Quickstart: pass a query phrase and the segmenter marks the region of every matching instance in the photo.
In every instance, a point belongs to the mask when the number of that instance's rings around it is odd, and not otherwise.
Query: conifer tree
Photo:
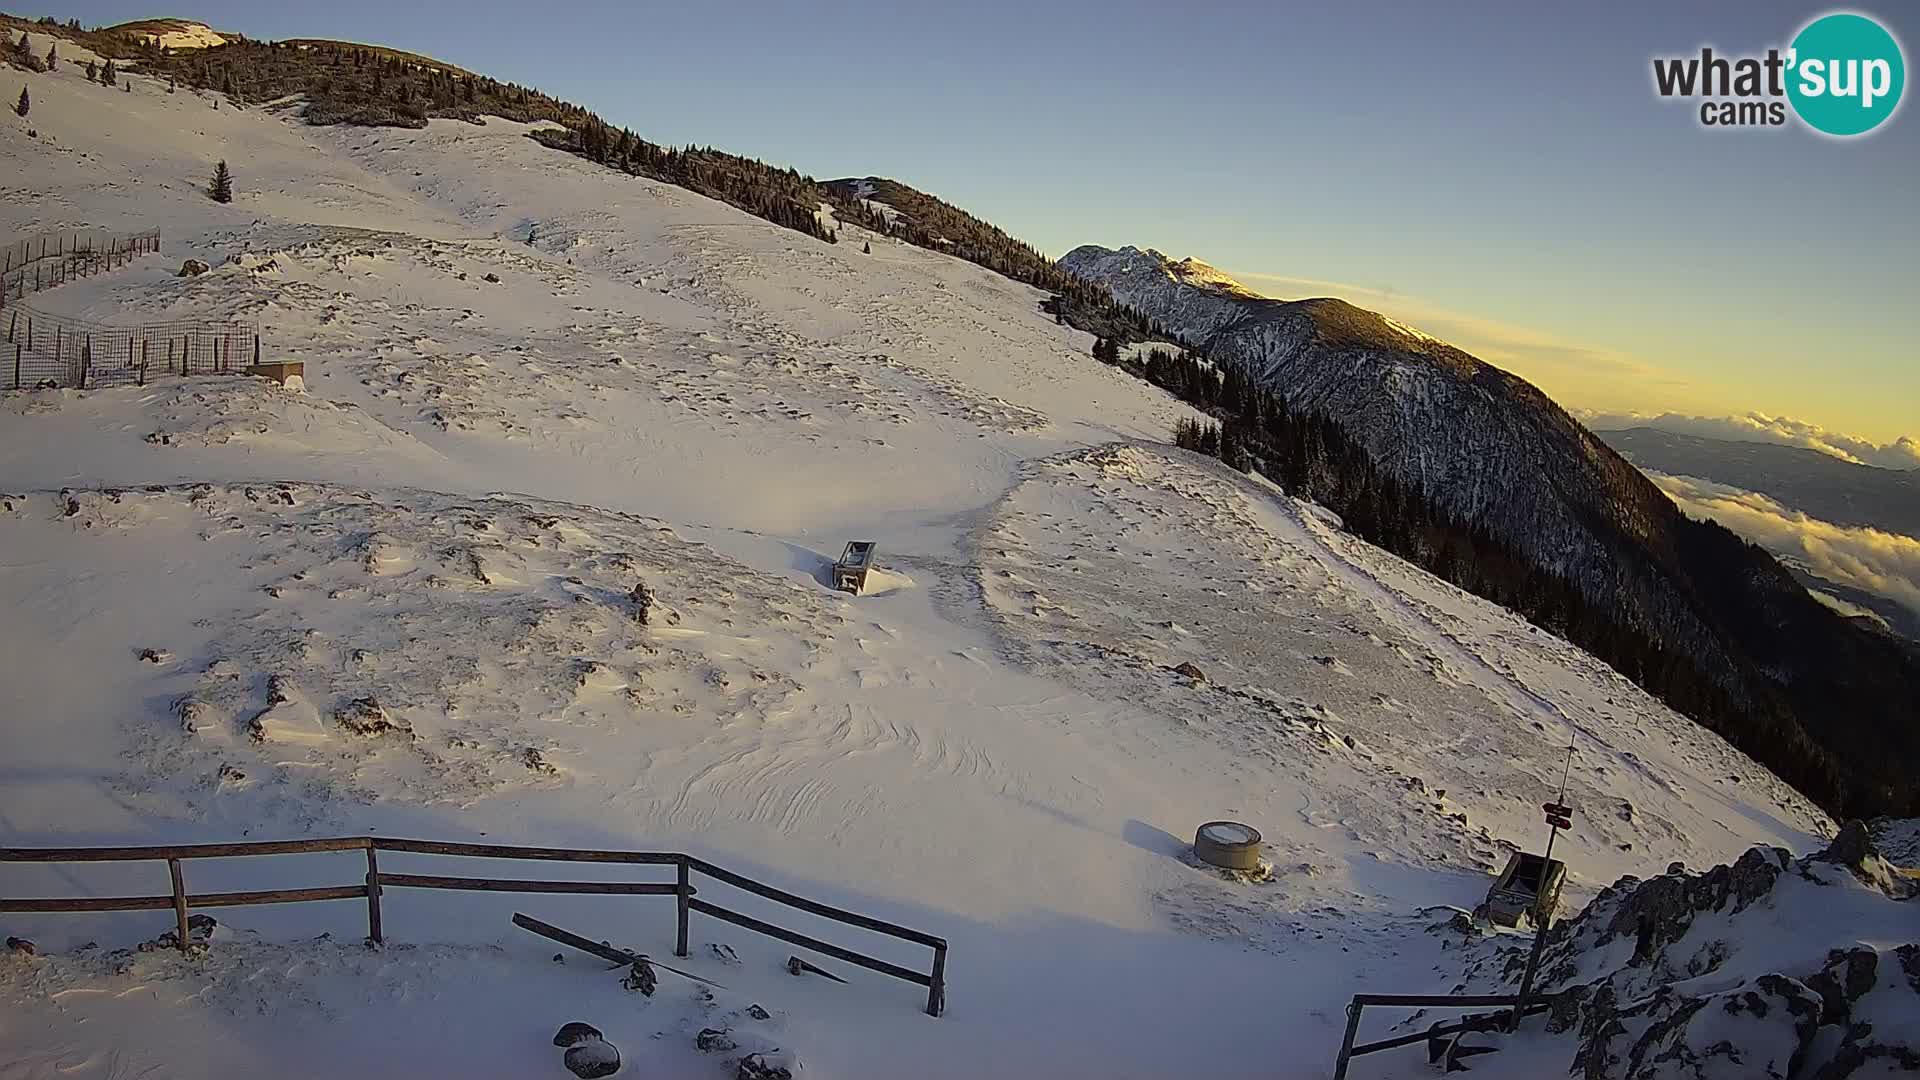
[[[233,195],[232,177],[226,162],[222,159],[217,165],[209,189],[209,195],[214,201],[222,203],[231,203]]]
[[[863,243],[863,254],[871,254],[872,252],[870,241]]]
[[[30,106],[30,96],[27,88],[23,85],[15,109],[16,113],[23,118],[29,114]]]
[[[58,57],[57,42],[50,45],[46,61],[46,67],[48,71],[53,71],[57,69],[58,63]]]
[[[100,70],[100,82],[104,85],[111,86],[116,84],[116,69],[113,61],[109,58]]]
[[[97,63],[89,59],[87,67],[87,77],[89,81],[97,81],[98,73]]]

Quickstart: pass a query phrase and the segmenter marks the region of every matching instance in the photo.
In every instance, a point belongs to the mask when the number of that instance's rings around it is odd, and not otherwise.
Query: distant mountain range
[[[1649,427],[1597,431],[1601,438],[1638,466],[1671,475],[1692,476],[1767,495],[1781,504],[1838,525],[1872,528],[1920,537],[1920,470],[1892,470],[1845,461],[1817,450],[1766,443],[1717,439],[1676,433]]]
[[[1337,299],[1276,300],[1261,296],[1201,262],[1170,259],[1157,251],[1087,245],[1062,257],[1060,267],[1109,289],[1117,300],[1183,337],[1214,363],[1242,370],[1258,385],[1280,393],[1290,407],[1333,418],[1392,478],[1421,492],[1438,510],[1485,532],[1535,567],[1565,581],[1605,613],[1610,625],[1575,629],[1576,640],[1620,665],[1607,646],[1622,635],[1648,634],[1678,662],[1689,663],[1727,693],[1728,701],[1674,702],[1831,807],[1878,811],[1909,807],[1920,791],[1911,770],[1890,761],[1920,759],[1920,658],[1908,644],[1837,615],[1817,601],[1776,559],[1714,526],[1689,520],[1642,472],[1531,384],[1419,331]],[[1831,759],[1810,770],[1803,749],[1808,742]],[[1659,673],[1629,671],[1628,675],[1660,682]]]

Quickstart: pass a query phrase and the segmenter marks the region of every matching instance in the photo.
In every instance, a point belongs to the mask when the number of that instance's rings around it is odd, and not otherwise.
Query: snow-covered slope
[[[1497,595],[1520,595],[1550,611],[1547,599],[1569,585],[1583,605],[1581,641],[1690,710],[1702,722],[1727,733],[1825,805],[1869,813],[1904,811],[1914,791],[1911,775],[1890,762],[1920,748],[1920,658],[1896,641],[1851,623],[1818,603],[1782,564],[1717,527],[1690,521],[1658,487],[1530,383],[1436,339],[1337,299],[1276,300],[1233,289],[1188,262],[1174,263],[1156,251],[1086,245],[1061,258],[1060,268],[1113,291],[1114,297],[1285,399],[1290,409],[1331,418],[1380,471],[1422,495],[1426,513],[1445,518],[1473,551],[1458,581],[1492,581]],[[1523,586],[1512,581],[1514,563],[1533,578]]]
[[[717,1017],[827,1076],[1322,1075],[1352,991],[1442,989],[1426,906],[1471,906],[1506,847],[1538,842],[1534,811],[1575,740],[1574,894],[1681,859],[1703,866],[1759,844],[1809,849],[1832,824],[1763,770],[1565,643],[1339,533],[1317,509],[1159,443],[1182,406],[1087,356],[1088,339],[1037,312],[1038,293],[960,261],[851,229],[832,247],[675,188],[626,177],[536,145],[518,124],[433,122],[423,131],[302,127],[296,107],[241,111],[131,75],[131,93],[97,87],[67,68],[34,78],[34,126],[0,125],[9,178],[0,231],[160,227],[166,256],[32,297],[41,310],[118,322],[231,314],[260,320],[270,353],[308,363],[304,396],[244,378],[0,395],[0,777],[0,844],[159,842],[368,833],[692,851],[800,892],[948,937],[949,1013],[936,1022],[903,985],[840,968],[848,986],[787,976],[785,946],[699,920],[690,968],[730,988],[715,1002],[680,982],[649,1002],[506,925],[515,908],[661,955],[671,946],[672,909],[594,898],[390,895],[385,953],[364,953],[353,905],[225,909],[206,958],[119,951],[169,926],[161,914],[0,917],[38,953],[0,957],[0,1043],[18,1076],[560,1074],[550,1034],[571,1019],[599,1025],[638,1075],[732,1075],[691,1043]],[[1228,815],[1265,831],[1273,878],[1229,881],[1180,857],[1195,825]],[[154,866],[0,867],[0,895],[152,893]],[[350,863],[321,857],[192,864],[196,890],[355,880]],[[878,540],[884,574],[859,598],[830,591],[826,564],[851,537]],[[231,163],[239,194],[225,207],[200,192],[214,160]],[[644,624],[629,593],[639,582],[657,598]],[[189,256],[216,266],[197,278],[168,272]],[[716,885],[723,904],[772,914]]]

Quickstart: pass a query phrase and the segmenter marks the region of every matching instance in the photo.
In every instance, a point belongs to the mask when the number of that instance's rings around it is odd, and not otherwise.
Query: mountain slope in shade
[[[1192,342],[1215,361],[1237,366],[1299,408],[1335,418],[1389,474],[1415,487],[1438,509],[1484,531],[1540,569],[1563,578],[1608,614],[1609,626],[1591,631],[1590,642],[1616,632],[1648,635],[1725,689],[1732,703],[1686,702],[1684,706],[1830,805],[1904,809],[1920,790],[1913,778],[1887,764],[1888,741],[1920,755],[1920,664],[1901,644],[1850,625],[1818,602],[1775,560],[1715,528],[1692,524],[1647,477],[1529,382],[1392,320],[1337,299],[1275,300],[1192,279],[1189,267],[1152,250],[1086,245],[1061,258],[1062,268],[1112,290],[1116,299]],[[1809,767],[1808,755],[1832,759]]]

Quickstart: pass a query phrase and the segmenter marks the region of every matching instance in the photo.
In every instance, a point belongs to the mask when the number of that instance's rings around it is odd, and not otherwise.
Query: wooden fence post
[[[675,953],[676,957],[687,957],[689,953],[689,921],[690,875],[687,857],[683,853],[677,860],[678,875],[677,880],[677,940]]]
[[[382,919],[380,905],[381,891],[375,844],[369,839],[366,849],[367,869],[366,881],[368,908],[368,936],[371,943],[378,944],[383,941]]]
[[[940,1017],[944,1011],[944,980],[946,957],[946,945],[935,946],[933,964],[926,1011],[932,1017]]]
[[[170,375],[174,373],[174,342],[170,336],[167,341],[167,360],[168,372]]]
[[[13,387],[17,392],[21,387],[21,363],[22,347],[20,343],[16,343],[16,352],[14,364],[14,370]]]
[[[167,859],[172,885],[172,895],[177,924],[178,946],[183,955],[189,952],[189,939],[188,912],[181,865],[178,858]]]

